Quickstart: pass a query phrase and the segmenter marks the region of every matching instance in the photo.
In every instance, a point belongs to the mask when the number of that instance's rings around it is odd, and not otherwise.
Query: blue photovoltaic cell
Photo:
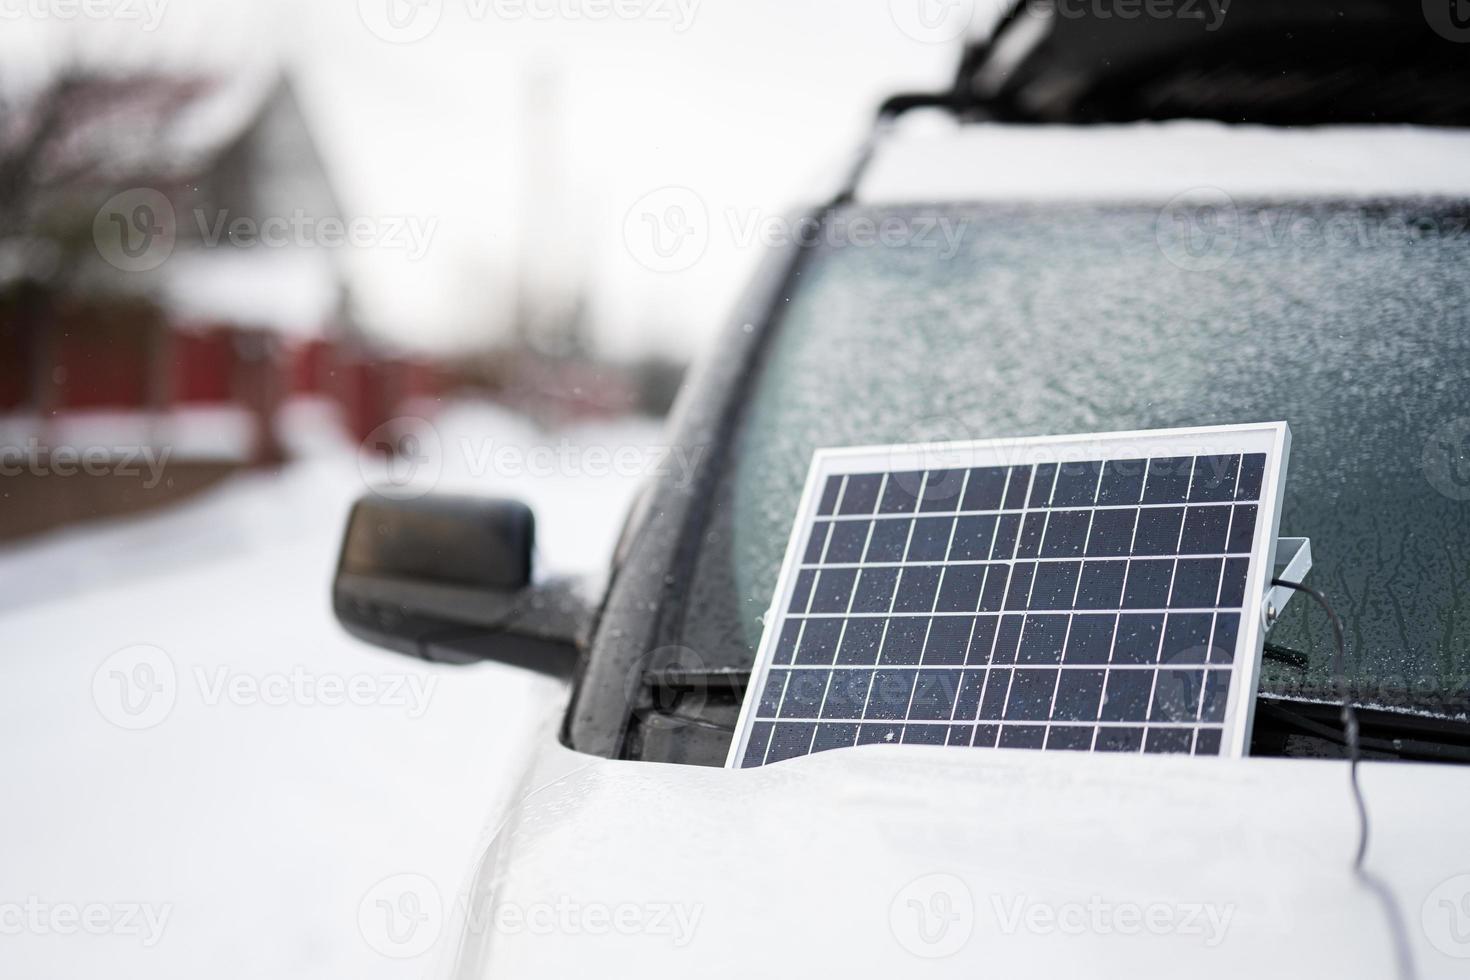
[[[1235,454],[837,474],[826,478],[797,549],[791,598],[776,624],[769,671],[755,701],[739,766],[750,767],[835,748],[882,743],[1217,755],[1225,742],[1223,728],[1245,604],[1245,587],[1267,462],[1266,454]]]

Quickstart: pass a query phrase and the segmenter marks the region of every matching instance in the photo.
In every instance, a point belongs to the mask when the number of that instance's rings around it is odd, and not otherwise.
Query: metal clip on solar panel
[[[1278,538],[1272,580],[1302,584],[1312,565],[1310,538]],[[1262,618],[1264,629],[1268,632],[1280,618],[1289,602],[1296,594],[1295,590],[1280,586],[1268,586],[1262,605]]]

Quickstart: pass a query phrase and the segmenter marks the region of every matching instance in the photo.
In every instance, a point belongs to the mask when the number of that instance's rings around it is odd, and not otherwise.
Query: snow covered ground
[[[56,534],[0,553],[0,716],[6,804],[0,811],[0,976],[33,978],[116,977],[408,977],[421,975],[430,958],[390,959],[375,953],[359,929],[359,907],[376,882],[402,872],[453,882],[467,875],[478,835],[510,793],[529,745],[565,696],[557,684],[494,665],[441,669],[377,650],[347,637],[331,618],[328,596],[338,537],[348,505],[377,473],[342,447],[274,475],[247,475],[168,513]],[[437,488],[523,498],[536,506],[541,533],[537,556],[544,569],[598,573],[607,561],[623,514],[642,478],[666,463],[655,423],[634,421],[547,435],[498,410],[462,405],[434,418]]]

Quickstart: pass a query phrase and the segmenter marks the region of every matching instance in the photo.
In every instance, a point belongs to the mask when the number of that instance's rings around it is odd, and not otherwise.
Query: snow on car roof
[[[1233,196],[1264,199],[1284,197],[1343,198],[1458,196],[1470,194],[1470,132],[1402,126],[1384,127],[1357,126],[1286,129],[1193,121],[1086,127],[983,124],[959,125],[932,117],[913,120],[879,143],[869,169],[858,189],[857,200],[869,204],[930,203],[945,201],[1039,201],[1156,202],[1202,187],[1218,188]]]

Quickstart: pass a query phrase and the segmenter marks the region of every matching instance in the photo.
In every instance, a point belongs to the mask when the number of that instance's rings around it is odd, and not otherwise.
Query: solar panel
[[[1260,605],[1273,566],[1290,436],[1286,423],[916,446],[821,449],[814,454],[727,765],[744,769],[832,749],[876,743],[1239,756],[1247,752],[1263,638]]]

